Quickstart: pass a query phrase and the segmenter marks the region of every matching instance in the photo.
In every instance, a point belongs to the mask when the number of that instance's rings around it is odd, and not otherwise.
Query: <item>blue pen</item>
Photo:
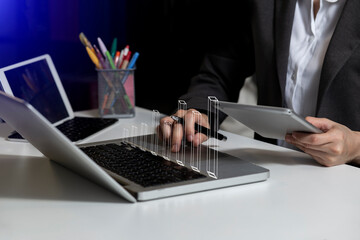
[[[134,67],[139,55],[139,53],[137,52],[135,52],[132,57],[127,68],[130,69]]]
[[[135,64],[139,56],[139,53],[137,52],[135,52],[132,57],[128,65],[127,69],[131,69],[135,67]],[[122,83],[123,85],[126,81],[129,74],[129,72],[127,72],[125,76],[122,79]]]

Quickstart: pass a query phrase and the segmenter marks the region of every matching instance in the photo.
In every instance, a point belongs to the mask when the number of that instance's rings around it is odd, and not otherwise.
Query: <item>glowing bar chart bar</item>
[[[217,148],[219,143],[217,137],[217,133],[219,129],[219,107],[218,109],[219,102],[217,98],[213,96],[209,96],[208,99],[208,111],[209,121],[210,127],[215,134],[215,136],[211,138],[208,139],[208,143],[210,147],[207,148],[206,169],[206,171],[210,177],[217,179],[218,177],[218,151],[214,148]],[[207,134],[210,135],[210,133]]]

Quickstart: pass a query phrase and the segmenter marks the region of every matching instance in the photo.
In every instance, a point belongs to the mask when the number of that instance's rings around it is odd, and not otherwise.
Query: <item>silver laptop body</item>
[[[52,160],[81,175],[132,202],[149,200],[195,192],[244,184],[263,181],[269,177],[269,170],[232,156],[219,152],[218,180],[207,176],[201,179],[161,185],[149,187],[145,187],[125,179],[100,167],[79,148],[111,143],[116,143],[122,141],[121,139],[110,141],[79,145],[74,144],[69,140],[32,106],[24,101],[6,94],[0,91],[0,118],[2,118],[12,127],[22,135],[35,147],[47,157]],[[205,162],[202,158],[201,165],[202,169],[205,169]],[[202,147],[201,151],[206,151],[206,147]]]

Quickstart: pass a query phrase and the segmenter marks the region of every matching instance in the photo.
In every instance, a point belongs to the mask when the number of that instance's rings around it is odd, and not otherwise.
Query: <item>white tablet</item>
[[[267,138],[279,139],[284,140],[286,133],[298,132],[321,133],[322,131],[314,126],[308,122],[302,117],[293,112],[291,109],[276,107],[263,106],[255,105],[247,105],[228,102],[223,101],[219,101],[219,110],[225,113],[229,116],[242,123],[260,135]]]

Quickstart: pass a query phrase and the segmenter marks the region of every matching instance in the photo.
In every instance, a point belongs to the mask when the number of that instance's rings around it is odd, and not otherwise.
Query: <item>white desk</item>
[[[174,197],[152,201],[132,204],[60,166],[47,160],[28,143],[12,143],[4,140],[4,136],[10,131],[6,124],[0,124],[0,239],[12,240],[35,239],[107,239],[223,239],[238,239],[311,240],[356,240],[360,239],[360,169],[346,165],[329,168],[321,167],[304,154],[260,142],[226,132],[229,140],[221,145],[221,150],[233,155],[247,159],[270,170],[271,177],[264,182]],[[124,126],[140,123],[151,116],[151,112],[143,109],[137,109],[137,118],[120,120],[117,126],[95,137],[92,141],[104,140],[120,136]]]

